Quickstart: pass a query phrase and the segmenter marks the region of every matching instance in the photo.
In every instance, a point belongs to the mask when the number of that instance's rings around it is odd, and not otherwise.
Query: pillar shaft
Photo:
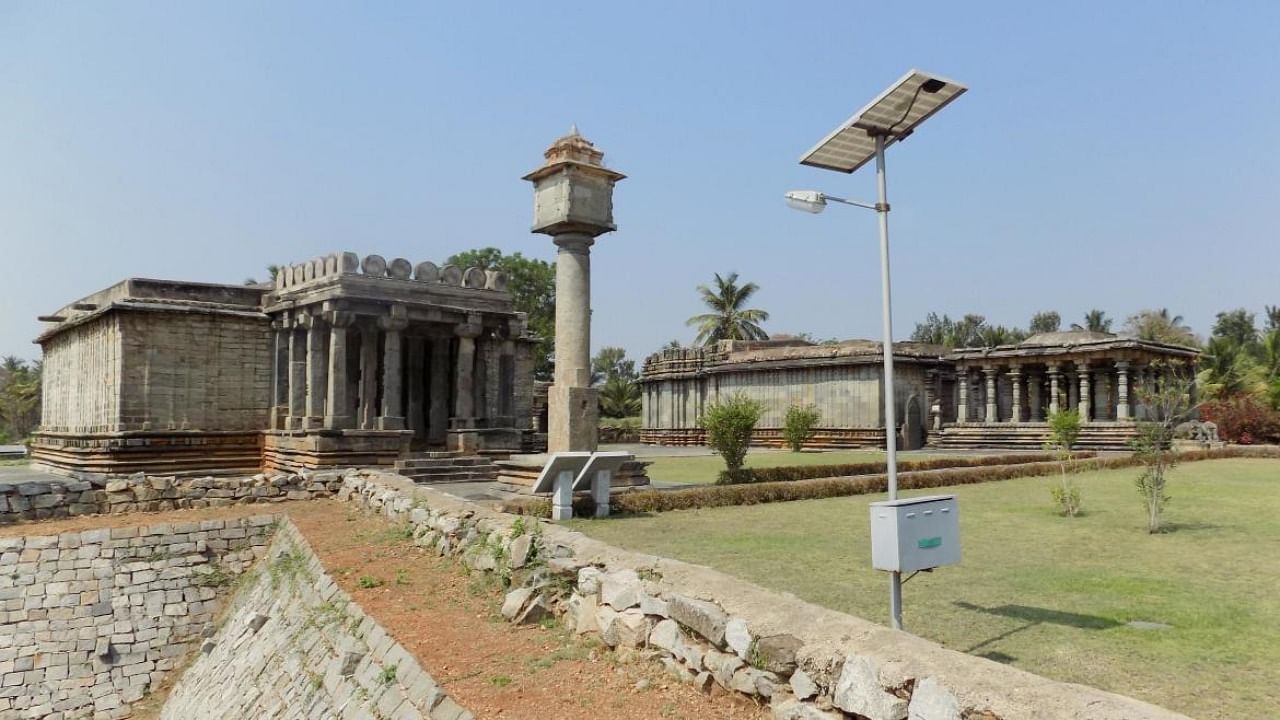
[[[325,427],[331,429],[345,429],[353,426],[347,369],[347,330],[354,320],[354,316],[347,312],[335,312],[329,313],[330,330],[328,360],[327,412],[325,418]]]
[[[958,370],[957,375],[958,394],[957,409],[957,422],[967,422],[969,418],[968,407],[968,392],[970,380],[969,368],[963,367]]]
[[[1057,365],[1050,365],[1047,370],[1050,381],[1050,394],[1049,411],[1051,415],[1060,411],[1059,402],[1060,390],[1059,385],[1060,371]]]
[[[1086,362],[1077,363],[1077,374],[1079,383],[1078,404],[1078,409],[1081,423],[1092,421],[1091,404],[1090,371]]]
[[[983,368],[986,375],[986,414],[984,421],[988,423],[998,422],[997,368],[993,367]]]
[[[383,335],[382,411],[379,420],[379,428],[385,430],[404,430],[403,402],[402,333],[407,325],[405,310],[402,306],[393,306],[391,314],[380,318],[379,322]]]
[[[363,429],[372,429],[376,427],[378,411],[377,401],[378,378],[377,374],[379,346],[378,329],[371,323],[361,329],[360,379],[359,396],[359,426]]]
[[[454,428],[459,429],[473,426],[476,408],[475,399],[475,356],[476,338],[480,333],[480,326],[468,324],[458,326],[455,332],[458,337],[458,345],[455,378],[455,397]]]
[[[433,337],[430,342],[430,376],[428,422],[428,442],[433,445],[443,445],[446,441],[449,413],[448,405],[450,372],[450,340],[446,337]]]
[[[297,429],[301,427],[303,417],[305,413],[306,391],[306,354],[307,354],[305,329],[298,327],[292,327],[289,331],[289,386],[288,395],[289,417],[288,425],[290,429]]]
[[[325,404],[327,392],[327,373],[328,375],[326,344],[327,338],[322,320],[314,316],[304,316],[307,328],[306,335],[307,348],[306,369],[306,414],[303,425],[307,429],[322,427],[325,413]]]
[[[571,233],[555,236],[555,243],[559,247],[556,264],[556,300],[555,383],[565,387],[590,387],[590,249],[595,240],[590,235]]]
[[[1008,422],[1015,423],[1022,421],[1022,375],[1020,370],[1016,367],[1009,372],[1011,384],[1011,415]]]
[[[1117,420],[1126,420],[1130,418],[1131,412],[1129,393],[1129,362],[1120,361],[1116,363],[1117,375],[1117,403],[1116,414]]]

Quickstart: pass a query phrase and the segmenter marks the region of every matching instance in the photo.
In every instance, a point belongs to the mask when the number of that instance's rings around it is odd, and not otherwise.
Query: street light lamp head
[[[809,190],[810,191],[790,191],[785,194],[785,198],[788,206],[794,209],[814,214],[822,213],[826,206],[826,197],[822,192]]]

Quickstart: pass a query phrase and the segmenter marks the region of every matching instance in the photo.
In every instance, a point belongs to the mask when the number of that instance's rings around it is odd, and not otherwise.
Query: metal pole
[[[876,148],[876,167],[878,191],[877,211],[880,230],[883,322],[884,407],[886,439],[888,500],[897,500],[896,422],[891,304],[888,222],[889,209],[885,171],[885,138],[882,133],[875,136]],[[900,572],[894,571],[890,577],[890,608],[892,629],[902,630],[902,585]]]

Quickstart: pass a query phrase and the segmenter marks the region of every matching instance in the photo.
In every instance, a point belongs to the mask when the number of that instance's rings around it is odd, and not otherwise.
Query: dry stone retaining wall
[[[490,511],[384,473],[350,471],[338,496],[394,520],[411,523],[416,544],[458,558],[472,570],[499,573],[512,583],[501,613],[515,623],[530,623],[556,614],[576,633],[593,633],[620,652],[656,654],[673,674],[706,690],[714,684],[770,703],[775,718],[786,720],[1145,720],[1188,720],[1185,716],[1137,700],[1088,687],[1053,681],[1000,664],[943,648],[935,643],[776,593],[701,566],[620,550],[566,529]]]
[[[162,709],[161,720],[271,718],[282,720],[325,718],[396,720],[470,720],[472,715],[449,698],[417,661],[325,573],[320,562],[297,529],[286,519],[253,583],[244,587],[220,630],[202,645],[203,654],[183,675]]]
[[[89,480],[54,478],[47,480],[17,483],[0,483],[0,525],[22,520],[38,520],[72,516],[228,506],[234,504],[267,503],[327,496],[341,487],[341,476],[333,472],[299,474],[260,474],[247,477],[216,478],[212,477],[186,478],[138,474],[125,477],[97,476]]]
[[[129,717],[129,705],[141,698],[171,669],[213,620],[230,581],[264,552],[276,519],[269,514],[247,518],[97,529],[55,535],[0,538],[0,718],[43,720],[112,719]]]

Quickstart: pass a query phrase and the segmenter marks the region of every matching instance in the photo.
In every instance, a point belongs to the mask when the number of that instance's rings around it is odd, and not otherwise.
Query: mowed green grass
[[[710,484],[715,482],[719,474],[725,467],[723,459],[717,455],[687,456],[645,457],[640,459],[652,463],[647,469],[649,480],[660,483]],[[883,461],[886,453],[876,450],[858,450],[796,453],[788,452],[751,450],[746,457],[745,466],[750,467],[762,467],[827,465]],[[940,456],[933,453],[901,452],[898,457],[905,459]]]
[[[1280,700],[1280,461],[1243,459],[1188,463],[1172,471],[1166,533],[1147,534],[1144,507],[1133,482],[1137,469],[1079,474],[1086,515],[1072,519],[1055,515],[1048,491],[1053,478],[1030,478],[954,488],[961,514],[963,564],[916,576],[905,585],[904,625],[910,631],[957,650],[983,656],[1058,680],[1082,683],[1136,697],[1200,718],[1276,718]],[[868,504],[884,495],[662,513],[654,516],[574,521],[574,528],[613,544],[713,567],[773,589],[792,592],[809,601],[887,624],[887,575],[869,569]],[[1170,624],[1169,630],[1142,630],[1125,625],[1132,620]]]

